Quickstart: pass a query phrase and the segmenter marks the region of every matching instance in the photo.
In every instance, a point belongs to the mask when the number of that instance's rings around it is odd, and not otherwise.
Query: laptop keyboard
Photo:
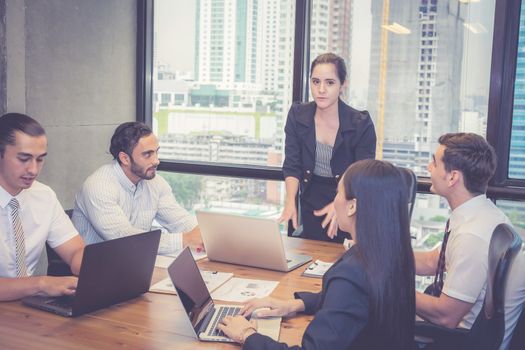
[[[47,305],[55,306],[61,308],[65,309],[69,309],[71,308],[73,304],[74,298],[67,296],[62,296],[64,297],[59,297],[48,302],[47,301]]]
[[[237,315],[240,311],[242,307],[232,307],[222,306],[217,310],[216,308],[216,313],[217,311],[218,315],[213,322],[213,324],[209,331],[207,335],[210,336],[225,336],[223,332],[216,328],[218,323],[225,317],[228,316],[233,316]]]

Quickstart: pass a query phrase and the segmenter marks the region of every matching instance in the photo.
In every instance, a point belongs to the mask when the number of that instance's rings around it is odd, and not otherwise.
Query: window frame
[[[487,193],[488,197],[494,199],[525,200],[525,180],[513,179],[508,178],[508,172],[513,102],[521,2],[510,0],[495,0],[494,26],[486,137],[488,142],[494,146],[498,157],[498,166]],[[152,125],[153,80],[153,42],[154,0],[137,0],[137,83],[136,120]],[[157,169],[164,171],[217,176],[225,176],[249,178],[259,180],[284,180],[281,167],[246,165],[191,161],[163,160]],[[293,74],[294,78],[292,96],[293,101],[304,102],[308,100],[309,52],[310,37],[309,33],[311,8],[313,0],[296,0],[296,13]],[[418,177],[418,193],[430,193],[430,179],[426,177]]]

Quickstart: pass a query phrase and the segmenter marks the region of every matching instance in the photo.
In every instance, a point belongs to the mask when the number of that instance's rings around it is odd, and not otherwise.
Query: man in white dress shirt
[[[9,113],[0,117],[0,301],[13,300],[36,294],[53,296],[74,294],[77,283],[77,277],[33,276],[46,241],[71,268],[72,272],[78,276],[82,259],[84,243],[65,213],[54,192],[47,186],[35,181],[42,168],[47,151],[47,139],[43,128],[38,122],[24,114]]]
[[[159,164],[158,153],[159,143],[149,126],[139,122],[126,122],[117,127],[111,139],[110,152],[114,158],[113,162],[102,166],[87,178],[76,197],[72,221],[88,245],[89,244],[151,230],[154,220],[168,231],[161,235],[159,253],[168,254],[182,248],[183,245],[196,245],[200,247],[200,234],[195,217],[189,214],[176,200],[168,183],[161,177],[156,175],[156,169]]]
[[[430,276],[435,275],[439,265],[443,266],[446,275],[443,282],[435,283],[433,295],[416,293],[416,313],[424,319],[433,323],[450,328],[471,328],[482,307],[486,289],[488,269],[488,249],[494,228],[501,223],[510,224],[509,218],[485,196],[489,181],[496,169],[496,155],[494,149],[479,135],[468,133],[443,134],[439,139],[439,145],[428,167],[432,181],[431,191],[444,197],[448,202],[452,211],[448,224],[449,234],[445,236],[442,246],[430,252],[415,252],[416,274]],[[525,257],[521,251],[515,259],[508,278],[505,300],[505,335],[500,349],[506,349],[525,300]]]

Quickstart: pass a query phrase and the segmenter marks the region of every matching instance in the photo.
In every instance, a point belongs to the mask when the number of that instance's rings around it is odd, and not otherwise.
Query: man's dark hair
[[[0,156],[3,156],[7,145],[15,145],[16,141],[15,132],[18,131],[33,137],[44,135],[46,134],[42,126],[34,119],[24,114],[18,113],[7,113],[0,117]]]
[[[133,150],[139,141],[141,137],[149,136],[152,132],[151,128],[147,125],[143,123],[139,122],[125,122],[117,127],[111,139],[110,149],[109,150],[115,159],[120,163],[120,160],[118,156],[120,152],[124,152],[131,157]]]
[[[482,136],[472,133],[448,133],[440,137],[438,142],[445,147],[444,154],[442,160],[447,171],[458,170],[462,172],[466,189],[473,194],[481,194],[486,193],[488,182],[494,174],[497,164],[497,157],[494,149]]]

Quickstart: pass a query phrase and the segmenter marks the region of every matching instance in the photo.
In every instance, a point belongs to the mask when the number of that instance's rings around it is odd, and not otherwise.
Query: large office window
[[[308,87],[307,67],[318,54],[331,51],[344,57],[348,67],[348,88],[343,95],[344,100],[358,109],[368,109],[374,121],[378,137],[378,157],[412,169],[420,176],[428,176],[427,164],[437,145],[437,137],[445,132],[467,131],[485,135],[495,145],[506,172],[508,159],[510,181],[505,174],[498,174],[496,185],[521,185],[520,179],[525,179],[525,149],[523,85],[524,15],[521,20],[515,80],[510,92],[492,82],[509,81],[507,56],[514,53],[518,41],[510,40],[517,29],[513,21],[519,13],[516,2],[489,0],[388,0],[231,0],[200,0],[185,2],[178,0],[143,0],[153,6],[152,85],[151,101],[146,98],[154,130],[160,139],[165,170],[226,176],[216,180],[225,183],[211,185],[213,177],[193,177],[207,179],[208,185],[199,187],[198,199],[216,203],[243,202],[264,205],[282,205],[283,184],[265,179],[279,179],[283,155],[283,128],[292,99],[301,100]],[[419,194],[417,205],[419,214],[412,219],[424,222],[420,232],[432,231],[423,225],[440,226],[447,204],[433,196]],[[506,188],[501,193],[505,199],[521,199],[519,191]],[[513,112],[512,133],[510,138],[510,112],[500,108],[500,101]],[[239,180],[230,176],[255,177],[251,180]],[[236,186],[243,181],[252,181],[254,185]],[[514,99],[510,104],[507,99],[513,91]],[[429,189],[424,179],[420,188]],[[513,210],[524,211],[518,204]],[[190,210],[197,203],[189,201]],[[523,219],[513,214],[517,223]],[[252,190],[230,190],[243,187]],[[424,245],[432,245],[431,237]]]
[[[428,176],[426,168],[429,160],[437,145],[437,137],[448,132],[467,131],[485,135],[487,117],[495,1],[391,0],[313,0],[310,31],[310,60],[323,52],[332,51],[346,59],[349,74],[348,89],[345,93],[345,100],[356,108],[368,110],[375,124],[378,140],[378,157],[412,169],[419,175]]]

